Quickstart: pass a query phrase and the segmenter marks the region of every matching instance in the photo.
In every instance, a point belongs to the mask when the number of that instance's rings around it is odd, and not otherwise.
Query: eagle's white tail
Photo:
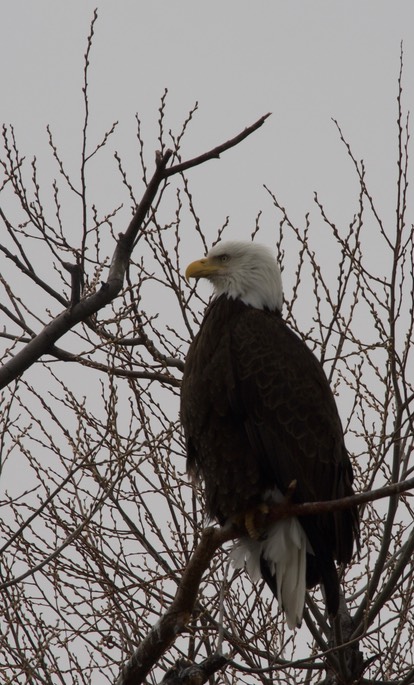
[[[287,624],[291,630],[301,624],[305,599],[306,583],[306,553],[308,545],[306,534],[296,517],[274,523],[266,533],[266,538],[262,540],[255,540],[247,537],[239,540],[235,545],[231,554],[232,561],[235,568],[241,568],[245,566],[253,582],[261,579],[261,557],[265,560],[271,574],[276,580],[278,601],[285,611]]]

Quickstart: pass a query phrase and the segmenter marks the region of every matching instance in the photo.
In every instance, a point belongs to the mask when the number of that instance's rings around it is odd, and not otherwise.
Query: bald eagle
[[[336,499],[352,494],[353,471],[344,443],[341,423],[334,398],[321,364],[302,340],[287,326],[281,315],[283,297],[280,270],[270,249],[252,242],[223,242],[215,245],[204,258],[191,263],[186,270],[186,278],[207,278],[214,286],[214,297],[207,309],[199,331],[190,346],[186,360],[181,391],[181,419],[186,442],[188,472],[203,481],[208,515],[223,525],[248,517],[250,513],[283,500],[293,482],[292,500],[297,503]],[[292,628],[301,624],[306,589],[322,583],[328,614],[336,616],[339,600],[339,583],[335,562],[346,564],[351,561],[354,541],[358,533],[358,515],[355,507],[343,511],[286,519],[272,524],[258,535],[247,535],[237,543],[233,556],[236,566],[246,566],[253,580],[263,577],[284,609],[288,626]]]

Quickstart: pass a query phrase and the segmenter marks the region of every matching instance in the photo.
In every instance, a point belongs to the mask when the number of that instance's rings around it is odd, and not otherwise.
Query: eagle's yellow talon
[[[259,540],[263,533],[263,523],[262,519],[269,513],[269,506],[264,502],[259,504],[256,508],[248,510],[244,517],[244,525],[249,536],[251,538],[255,540]]]

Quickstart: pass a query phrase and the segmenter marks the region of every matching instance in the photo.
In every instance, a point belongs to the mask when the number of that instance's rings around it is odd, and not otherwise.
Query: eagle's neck
[[[239,300],[249,306],[259,309],[263,309],[281,312],[282,308],[283,297],[282,284],[279,269],[266,272],[251,272],[237,277],[230,275],[223,281],[218,283],[214,283],[214,293],[217,298],[224,294],[228,299]]]

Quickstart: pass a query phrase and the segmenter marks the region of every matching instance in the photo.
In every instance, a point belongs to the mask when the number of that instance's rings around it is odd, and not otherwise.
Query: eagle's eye
[[[229,261],[230,258],[228,254],[223,254],[219,256],[219,259],[221,263],[225,263]]]

